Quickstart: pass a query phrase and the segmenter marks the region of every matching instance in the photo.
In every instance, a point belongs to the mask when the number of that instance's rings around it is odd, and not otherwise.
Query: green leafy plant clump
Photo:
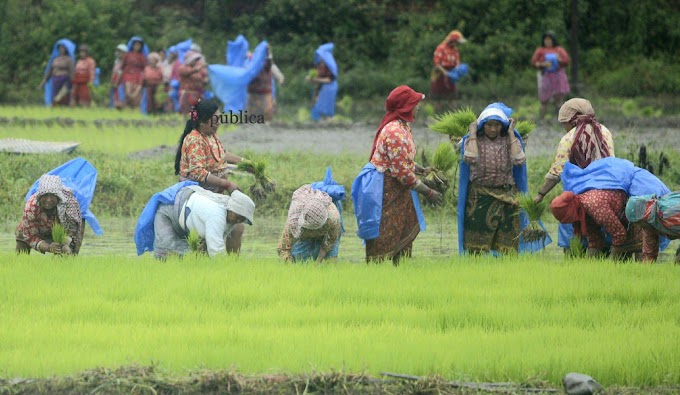
[[[435,122],[429,126],[432,131],[448,135],[450,138],[459,140],[468,133],[468,128],[470,124],[476,120],[476,116],[474,112],[469,106],[455,111],[450,111],[435,117]]]
[[[523,121],[518,121],[515,127],[523,139],[527,139],[530,134],[535,130],[536,126],[535,122],[534,122],[530,120],[521,120]]]
[[[256,181],[250,188],[249,191],[254,198],[258,200],[266,198],[270,193],[274,193],[276,189],[276,182],[266,173],[267,163],[265,160],[261,159],[254,160],[246,159],[237,164],[237,168],[238,170],[250,173],[255,177]]]
[[[66,242],[67,234],[65,228],[59,223],[55,223],[52,228],[52,238],[53,242],[60,244],[64,244]]]
[[[518,197],[519,206],[526,214],[529,220],[529,225],[521,231],[520,235],[522,236],[525,242],[533,242],[538,241],[545,242],[548,235],[547,231],[541,227],[539,222],[541,219],[547,208],[547,204],[545,200],[537,203],[533,200],[532,196],[528,193],[520,193]]]

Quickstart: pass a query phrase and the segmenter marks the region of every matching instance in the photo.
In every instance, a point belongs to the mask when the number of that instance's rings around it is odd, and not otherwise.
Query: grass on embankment
[[[134,363],[154,364],[175,373],[200,367],[214,369],[233,367],[245,373],[273,371],[291,373],[338,370],[371,372],[390,371],[417,375],[440,374],[449,379],[522,382],[536,376],[558,385],[563,375],[571,371],[586,372],[605,385],[680,384],[680,288],[680,273],[674,265],[614,264],[608,261],[568,261],[547,264],[541,256],[500,259],[409,260],[396,269],[390,265],[284,265],[275,260],[249,261],[229,258],[170,260],[161,264],[148,257],[133,259],[110,257],[67,259],[6,255],[0,257],[0,354],[4,376],[36,377],[71,373],[96,366],[113,367]]]

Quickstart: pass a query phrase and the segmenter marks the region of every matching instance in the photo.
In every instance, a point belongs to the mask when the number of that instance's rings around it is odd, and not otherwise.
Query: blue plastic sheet
[[[548,68],[544,70],[548,72],[552,73],[557,71],[559,66],[558,62],[558,58],[557,54],[553,53],[549,53],[545,55],[545,61],[552,63],[550,64],[552,65]]]
[[[321,84],[317,100],[311,110],[311,118],[317,121],[323,116],[331,117],[335,115],[335,105],[338,88],[338,68],[332,53],[334,47],[334,43],[326,43],[317,48],[315,52],[314,64],[318,64],[322,60],[334,77],[333,81],[329,83]]]
[[[154,251],[154,242],[155,236],[154,221],[155,215],[160,204],[173,204],[175,197],[181,188],[192,185],[198,185],[198,183],[193,181],[182,181],[164,190],[153,195],[141,213],[135,229],[134,239],[138,255],[142,255],[146,251]]]
[[[336,182],[332,177],[332,170],[330,166],[327,169],[325,177],[323,181],[315,182],[311,184],[311,187],[315,189],[320,190],[328,194],[332,198],[334,202],[339,201],[345,200],[346,196],[346,192],[344,186]]]
[[[463,63],[458,66],[457,66],[449,71],[448,71],[447,75],[450,81],[455,83],[456,82],[461,78],[466,75],[468,74],[469,68],[468,64]]]
[[[58,46],[61,45],[65,47],[75,66],[76,59],[75,58],[75,54],[76,44],[72,41],[68,39],[60,39],[54,44],[52,53],[44,72],[46,74],[48,73],[51,67],[52,63],[55,58],[59,56]],[[44,102],[46,106],[51,106],[52,104],[53,91],[52,86],[52,78],[50,77],[46,82],[44,89]]]
[[[379,234],[382,210],[384,179],[384,174],[378,171],[376,167],[369,162],[362,169],[353,182],[351,194],[354,205],[356,220],[357,218],[357,233],[358,237],[364,240],[370,240],[378,238]],[[411,189],[411,194],[421,231],[426,231],[426,224],[417,193]]]
[[[99,224],[97,219],[89,209],[94,193],[96,187],[97,171],[88,161],[82,158],[75,158],[46,173],[49,175],[55,175],[60,177],[63,185],[72,189],[79,204],[82,216],[93,230],[95,234],[101,236],[103,232]],[[36,193],[39,185],[39,178],[33,184],[26,195],[25,200],[27,201],[32,195]]]
[[[226,59],[227,65],[237,67],[245,67],[247,60],[247,53],[249,49],[249,43],[246,38],[242,35],[238,35],[235,40],[231,41],[231,40],[228,41],[226,53]]]
[[[98,67],[96,67],[95,72],[95,78],[93,84],[94,86],[98,87],[100,84],[100,79],[101,69]]]
[[[251,81],[261,72],[266,60],[267,54],[267,41],[262,41],[255,49],[251,61],[244,67],[240,67],[220,65],[209,65],[208,69],[211,83],[214,94],[222,101],[224,111],[231,111],[235,112],[245,110],[247,103],[247,88]]]

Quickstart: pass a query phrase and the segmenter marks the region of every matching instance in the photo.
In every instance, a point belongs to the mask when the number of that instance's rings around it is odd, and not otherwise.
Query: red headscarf
[[[573,223],[574,227],[575,233],[581,235],[586,235],[586,230],[585,211],[583,207],[580,203],[579,197],[572,192],[565,191],[551,202],[551,210],[554,216],[559,222],[564,224]]]
[[[383,118],[381,123],[377,130],[374,140],[369,160],[372,158],[380,132],[388,123],[398,119],[401,119],[407,122],[414,122],[413,110],[420,101],[424,99],[424,95],[405,85],[401,85],[391,91],[385,102],[385,108],[387,112]]]

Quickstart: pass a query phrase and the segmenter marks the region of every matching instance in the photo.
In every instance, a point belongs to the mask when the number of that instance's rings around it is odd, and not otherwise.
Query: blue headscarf
[[[181,65],[182,63],[183,65],[185,53],[189,51],[192,44],[192,39],[190,38],[186,40],[176,44],[172,46],[168,49],[168,53],[175,53],[178,55],[178,59]]]
[[[459,183],[459,191],[457,211],[458,229],[459,254],[463,255],[465,253],[464,244],[464,227],[465,209],[467,198],[468,185],[470,180],[470,166],[462,159],[464,156],[465,142],[470,135],[465,135],[461,143],[461,153]],[[484,124],[491,120],[499,121],[503,126],[503,130],[507,131],[510,123],[509,118],[513,110],[501,102],[491,104],[485,108],[477,119],[478,131],[482,130]],[[528,176],[526,162],[519,166],[513,166],[512,172],[515,183],[519,192],[524,193],[528,193]],[[530,243],[524,241],[522,237],[520,239],[519,251],[532,253],[541,250],[553,241],[548,235],[544,244],[539,241],[535,241]],[[523,229],[529,225],[529,220],[523,209],[520,213],[520,228]],[[515,128],[514,132],[524,151],[524,144],[519,132]],[[538,224],[545,230],[541,220]]]
[[[331,72],[337,79],[338,75],[338,68],[332,53],[335,45],[331,42],[322,45],[317,48],[315,52],[314,65],[318,64],[321,59],[324,62]]]
[[[316,65],[321,61],[323,61],[335,78],[329,83],[321,84],[317,99],[311,111],[311,118],[316,121],[320,120],[322,116],[332,117],[335,113],[335,105],[338,88],[338,68],[332,53],[334,47],[334,43],[326,43],[317,48],[315,52],[314,64]]]
[[[246,60],[247,54],[249,47],[249,43],[246,38],[242,35],[238,35],[234,41],[229,40],[227,45],[227,49],[226,54],[227,65],[237,67],[244,67],[246,64]]]
[[[127,47],[128,45],[128,51],[131,52],[133,51],[133,44],[136,40],[137,41],[141,42],[143,45],[141,53],[143,54],[145,58],[148,58],[149,50],[147,45],[141,37],[137,36],[133,36],[128,42]]]
[[[58,48],[60,45],[65,47],[68,54],[71,58],[75,66],[75,53],[76,45],[73,41],[64,38],[59,40],[54,44],[52,53],[44,72],[45,76],[49,71],[51,66],[54,59],[59,56],[59,52]],[[50,106],[52,103],[53,92],[52,91],[52,85],[51,81],[52,77],[50,77],[46,82],[44,89],[44,102],[46,106]]]

